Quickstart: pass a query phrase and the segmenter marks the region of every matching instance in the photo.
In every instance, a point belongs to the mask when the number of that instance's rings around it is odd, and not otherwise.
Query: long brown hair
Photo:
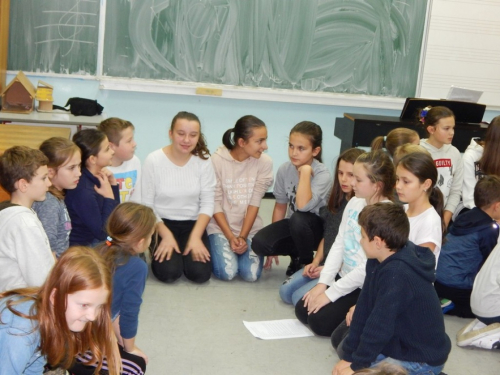
[[[200,132],[197,144],[190,154],[192,154],[199,157],[204,160],[208,159],[210,153],[206,144],[205,138],[201,130],[201,123],[199,119],[195,114],[186,111],[182,111],[177,113],[172,120],[170,129],[172,133],[175,128],[176,121],[180,119],[185,119],[189,121],[194,121],[198,122],[200,128]]]
[[[496,116],[491,122],[487,130],[486,135],[484,141],[484,150],[481,158],[479,161],[479,165],[482,172],[486,175],[495,175],[500,176],[500,153],[498,149],[498,145],[500,145],[500,116]]]
[[[64,165],[67,161],[77,153],[81,153],[80,148],[75,143],[68,139],[61,137],[53,137],[46,140],[40,145],[39,150],[43,152],[48,159],[48,167],[56,170],[56,174],[60,166]],[[64,192],[59,190],[53,185],[51,185],[48,190],[57,198],[61,200],[64,199]]]
[[[149,237],[154,229],[156,224],[156,216],[151,208],[134,202],[125,202],[117,206],[110,215],[107,222],[106,229],[109,236],[108,240],[95,248],[104,258],[109,268],[114,272],[117,266],[125,264],[130,256],[136,254],[134,246],[141,240]]]
[[[352,191],[347,195],[342,191],[339,180],[338,173],[340,161],[343,161],[347,163],[354,164],[356,160],[364,151],[360,149],[356,148],[352,148],[344,151],[338,158],[335,170],[334,180],[330,194],[329,200],[327,205],[330,212],[336,213],[342,204],[345,198],[348,200],[354,195]]]
[[[96,364],[96,374],[100,371],[104,358],[106,358],[110,375],[116,375],[120,374],[121,361],[115,335],[113,331],[110,317],[112,284],[111,279],[111,274],[103,259],[91,248],[80,246],[68,248],[59,259],[43,285],[39,288],[28,288],[9,291],[0,294],[0,298],[11,297],[18,297],[7,300],[6,307],[15,315],[38,322],[38,329],[40,333],[40,348],[41,354],[47,357],[47,362],[52,366],[59,366],[67,369],[73,364],[76,354],[90,351],[92,358],[85,364]],[[106,304],[102,305],[95,320],[87,323],[84,329],[80,332],[74,332],[69,329],[66,318],[67,296],[83,290],[89,290],[103,288],[109,292]],[[16,305],[27,301],[35,301],[28,316],[14,309]]]
[[[395,128],[388,133],[386,137],[380,136],[374,138],[371,144],[371,150],[377,150],[385,148],[393,158],[396,148],[405,144],[412,143],[417,140],[419,140],[419,134],[414,130],[406,128]]]
[[[433,159],[428,153],[417,151],[404,156],[404,157],[399,160],[398,166],[400,165],[405,169],[417,177],[420,183],[424,183],[427,179],[431,179],[431,187],[426,191],[429,201],[441,218],[441,226],[442,238],[444,239],[446,231],[443,218],[444,208],[444,198],[442,192],[436,185],[438,178],[438,172]]]

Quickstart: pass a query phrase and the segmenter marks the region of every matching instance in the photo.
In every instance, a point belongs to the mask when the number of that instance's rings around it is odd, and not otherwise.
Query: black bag
[[[68,99],[67,104],[63,107],[56,105],[53,105],[53,109],[59,109],[71,112],[74,116],[79,116],[81,115],[86,116],[90,116],[99,115],[103,112],[104,107],[99,104],[97,100],[93,100],[84,98],[73,97],[73,98]],[[70,106],[69,110],[65,108],[69,105]]]

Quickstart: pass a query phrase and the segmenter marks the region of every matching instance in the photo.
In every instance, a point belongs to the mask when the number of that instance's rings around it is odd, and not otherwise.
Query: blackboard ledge
[[[329,93],[319,92],[310,92],[278,89],[243,87],[235,86],[198,83],[155,80],[134,79],[112,78],[104,77],[99,79],[100,83],[99,88],[103,90],[129,91],[155,93],[159,93],[183,95],[197,95],[195,91],[199,88],[222,90],[222,95],[217,97],[221,98],[280,102],[323,105],[348,107],[369,108],[374,108],[400,110],[404,104],[405,98],[386,97],[363,95]]]

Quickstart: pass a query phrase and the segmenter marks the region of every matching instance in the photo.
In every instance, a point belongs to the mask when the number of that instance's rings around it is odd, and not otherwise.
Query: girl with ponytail
[[[243,280],[251,282],[258,280],[261,274],[263,266],[263,257],[256,254],[251,247],[253,237],[264,225],[258,213],[261,200],[266,192],[273,182],[273,166],[271,158],[263,152],[267,149],[267,130],[265,124],[255,116],[248,115],[240,118],[232,129],[226,131],[222,140],[224,145],[219,148],[211,158],[215,171],[217,182],[215,190],[215,206],[214,215],[207,228],[214,275],[219,279],[228,281],[239,275]]]
[[[396,150],[399,147],[406,144],[413,144],[418,145],[420,141],[419,134],[414,130],[406,128],[395,128],[388,133],[387,136],[379,136],[373,139],[371,146],[372,151],[381,149],[385,148],[391,157],[392,159]]]
[[[396,169],[396,189],[399,199],[406,204],[404,206],[410,222],[410,231],[409,240],[417,245],[430,248],[434,253],[437,260],[441,248],[444,230],[443,215],[443,196],[440,190],[436,186],[438,175],[437,169],[431,156],[426,152],[413,152],[403,157],[399,162]]]
[[[130,374],[141,374],[145,372],[148,359],[147,355],[135,345],[135,340],[138,329],[139,313],[142,302],[142,298],[148,273],[148,265],[138,256],[147,250],[150,244],[156,228],[156,216],[151,208],[137,203],[125,202],[116,207],[110,216],[106,226],[108,236],[106,241],[96,247],[96,251],[101,254],[112,274],[112,292],[111,315],[114,330],[120,349],[121,356],[130,362],[130,366],[136,369]]]

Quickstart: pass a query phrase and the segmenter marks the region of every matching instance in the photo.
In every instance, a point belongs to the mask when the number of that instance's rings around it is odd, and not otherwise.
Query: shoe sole
[[[490,325],[489,325],[480,329],[471,331],[464,333],[464,331],[469,327],[467,326],[461,329],[457,334],[457,346],[469,346],[472,342],[476,340],[492,334],[500,333],[500,323],[495,323]]]

